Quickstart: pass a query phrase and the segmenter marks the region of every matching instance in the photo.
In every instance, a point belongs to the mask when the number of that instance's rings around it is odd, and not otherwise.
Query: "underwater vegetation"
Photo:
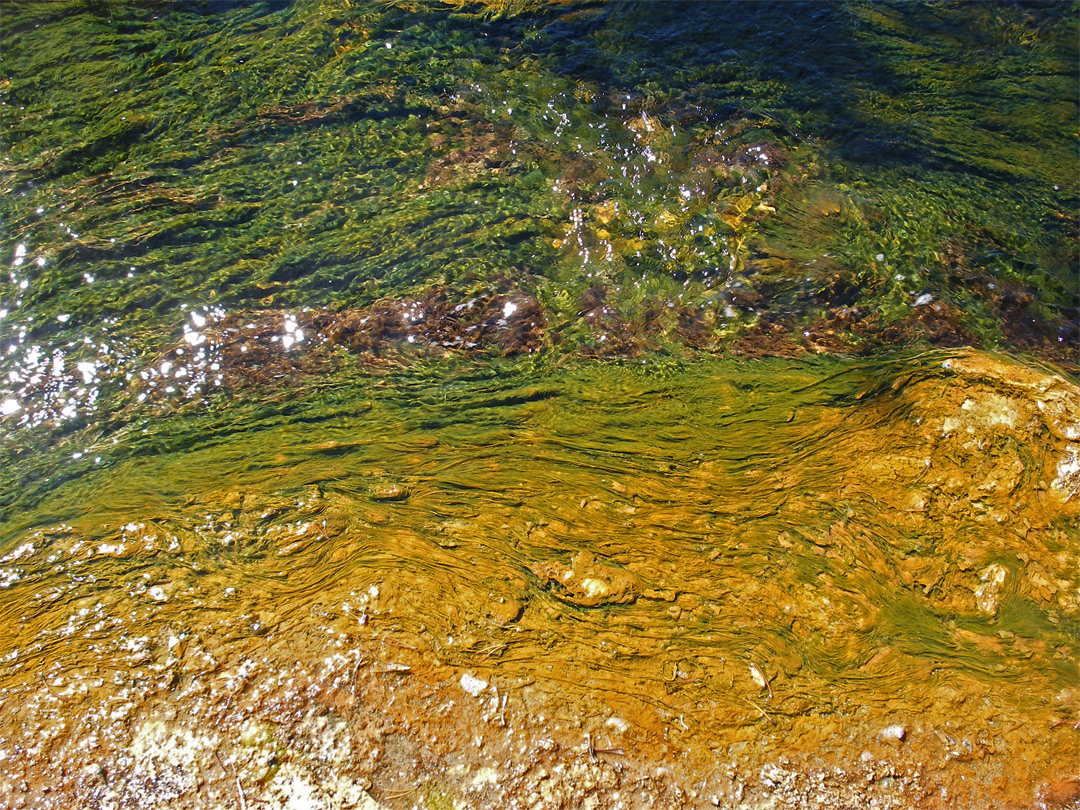
[[[1078,166],[1080,7],[1074,2],[617,2],[613,0],[268,0],[261,2],[62,0],[0,9],[0,746],[0,791],[18,807],[118,806],[553,807],[1061,807],[1077,800],[1077,523],[1080,508]]]

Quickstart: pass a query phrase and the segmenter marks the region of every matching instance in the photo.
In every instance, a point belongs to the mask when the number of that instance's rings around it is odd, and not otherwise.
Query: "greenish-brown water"
[[[0,284],[0,779],[12,807],[780,807],[1055,807],[1077,802],[1079,405],[1077,382],[1076,4],[451,3],[323,1],[255,4],[25,3],[0,12],[0,244],[8,269]]]

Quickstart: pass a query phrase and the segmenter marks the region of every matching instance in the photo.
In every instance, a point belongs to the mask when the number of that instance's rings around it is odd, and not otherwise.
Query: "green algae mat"
[[[0,790],[15,807],[645,808],[756,807],[1004,808],[1073,806],[1078,801],[1080,422],[1077,370],[1080,27],[1076,3],[290,2],[98,2],[6,3],[0,14],[0,539]]]

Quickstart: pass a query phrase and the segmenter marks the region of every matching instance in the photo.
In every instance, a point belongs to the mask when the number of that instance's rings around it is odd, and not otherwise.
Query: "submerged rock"
[[[592,607],[604,604],[632,604],[639,595],[638,585],[634,576],[621,569],[598,562],[592,553],[581,552],[573,558],[571,567],[554,562],[540,562],[531,568],[544,584],[552,583],[554,594],[563,601],[583,607]]]
[[[1006,569],[999,564],[995,563],[989,566],[980,573],[979,577],[982,583],[974,589],[976,603],[981,611],[992,617],[997,615],[998,607],[999,593],[1001,586],[1005,581],[1008,573]]]
[[[374,485],[370,489],[370,495],[374,500],[385,501],[399,501],[407,499],[410,494],[408,487],[402,484],[394,483],[383,483]]]
[[[884,741],[896,743],[903,742],[907,736],[907,728],[902,724],[894,724],[884,728],[879,732],[878,737]]]
[[[488,682],[474,676],[470,673],[466,672],[461,676],[460,683],[463,690],[473,697],[479,696],[482,692],[488,688]]]

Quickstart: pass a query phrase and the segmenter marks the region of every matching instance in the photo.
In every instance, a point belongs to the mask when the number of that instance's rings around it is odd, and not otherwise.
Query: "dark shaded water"
[[[532,729],[530,741],[588,736],[588,763],[603,736],[635,763],[682,762],[681,777],[710,787],[730,805],[847,806],[1062,805],[1076,792],[1078,397],[1077,385],[1077,8],[1074,4],[528,3],[482,6],[329,1],[255,4],[27,3],[2,9],[0,249],[9,270],[0,281],[0,691],[0,775],[24,806],[63,806],[74,795],[112,806],[235,801],[231,779],[274,806],[298,806],[296,783],[338,805],[430,806],[491,788],[463,753],[461,730],[479,722]],[[398,696],[403,727],[436,716],[426,767],[356,759],[365,744],[355,713]],[[759,767],[805,775],[823,757],[842,774],[830,805]],[[496,703],[483,718],[453,714],[426,684]],[[533,806],[558,806],[586,782],[581,773]],[[363,669],[395,686],[358,690]],[[314,738],[338,754],[320,759],[299,740]],[[643,776],[641,794],[676,807]],[[487,806],[512,806],[512,793],[486,795]],[[348,686],[351,709],[325,696]]]

